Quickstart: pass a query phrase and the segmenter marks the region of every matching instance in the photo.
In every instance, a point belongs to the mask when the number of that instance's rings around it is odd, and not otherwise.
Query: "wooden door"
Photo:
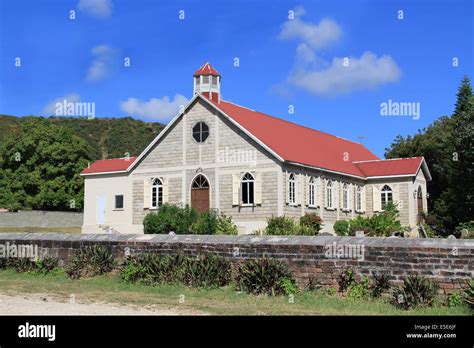
[[[191,191],[191,206],[199,213],[209,210],[210,207],[209,188],[193,188]]]
[[[418,223],[420,223],[422,222],[423,204],[422,191],[420,187],[418,188],[417,197],[417,211]]]

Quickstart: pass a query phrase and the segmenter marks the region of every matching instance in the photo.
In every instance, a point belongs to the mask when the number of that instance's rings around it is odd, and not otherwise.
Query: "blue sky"
[[[294,122],[349,139],[364,135],[363,143],[380,157],[397,134],[412,134],[431,123],[440,116],[451,114],[458,85],[463,75],[473,75],[473,2],[468,0],[347,1],[216,1],[88,0],[61,1],[57,0],[0,0],[0,113],[20,116],[53,114],[52,106],[59,100],[94,102],[97,117],[119,117],[128,115],[148,121],[167,122],[180,104],[191,98],[193,90],[192,75],[207,60],[222,74],[222,94],[224,99]],[[381,103],[390,101],[419,103],[420,116],[381,116]],[[130,57],[130,67],[123,66],[125,57]],[[294,114],[289,113],[289,105],[294,105]],[[180,11],[184,11],[184,19],[179,19]],[[457,59],[458,65],[453,67],[453,58]],[[239,66],[235,66],[235,58],[239,58]],[[70,19],[72,9],[76,19]]]

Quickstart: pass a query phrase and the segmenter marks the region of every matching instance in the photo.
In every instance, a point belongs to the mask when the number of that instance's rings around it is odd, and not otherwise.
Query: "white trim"
[[[373,176],[367,177],[367,180],[372,179],[382,179],[393,178],[410,177],[416,177],[417,174],[403,174],[399,175],[395,175],[379,176]]]
[[[306,168],[314,169],[330,173],[335,174],[352,177],[357,178],[362,180],[366,180],[366,178],[364,177],[359,176],[351,174],[344,173],[342,172],[334,171],[327,169],[309,165],[299,163],[295,162],[287,161],[285,163],[292,165],[300,166]]]
[[[119,170],[121,171],[116,171],[102,172],[86,173],[82,174],[81,172],[80,176],[86,176],[99,175],[112,174],[116,174],[127,173],[127,170]]]

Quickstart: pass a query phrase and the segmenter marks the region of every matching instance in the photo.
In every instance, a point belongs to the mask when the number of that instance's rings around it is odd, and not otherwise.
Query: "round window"
[[[209,134],[209,127],[203,122],[199,122],[192,128],[193,138],[199,143],[203,142],[208,138]]]

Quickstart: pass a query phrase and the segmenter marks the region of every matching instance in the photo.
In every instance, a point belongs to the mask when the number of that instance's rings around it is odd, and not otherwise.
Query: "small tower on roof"
[[[194,95],[199,93],[211,100],[217,103],[220,103],[220,97],[221,75],[207,62],[198,69],[194,74]]]

